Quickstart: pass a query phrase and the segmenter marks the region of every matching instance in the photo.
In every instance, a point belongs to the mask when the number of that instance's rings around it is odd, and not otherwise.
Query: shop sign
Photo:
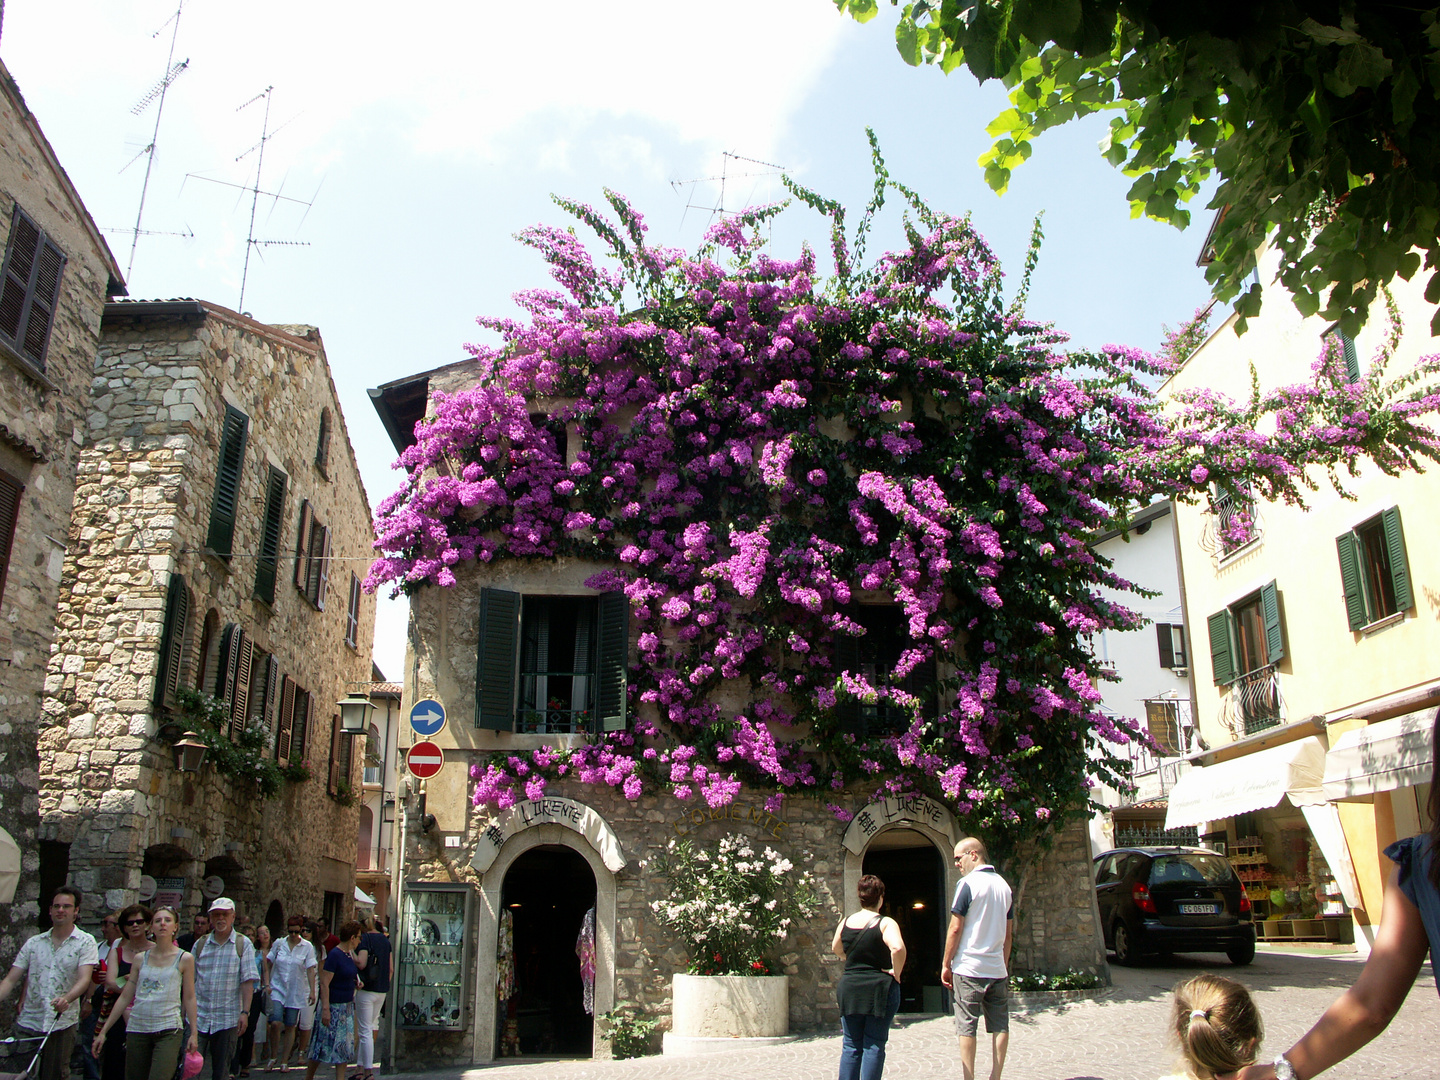
[[[181,877],[155,877],[156,889],[151,906],[169,906],[179,911],[184,903],[186,891],[186,877]]]
[[[913,795],[902,798],[887,799],[870,804],[856,814],[845,835],[844,846],[856,855],[863,854],[870,840],[885,827],[893,825],[920,825],[950,837],[955,843],[962,839],[953,816],[945,805],[924,795]]]
[[[623,869],[627,862],[617,836],[608,823],[591,807],[572,799],[561,797],[547,797],[536,800],[522,801],[500,815],[480,831],[472,867],[484,873],[493,864],[505,842],[514,835],[539,825],[560,825],[581,835],[600,856],[604,865],[613,872]]]

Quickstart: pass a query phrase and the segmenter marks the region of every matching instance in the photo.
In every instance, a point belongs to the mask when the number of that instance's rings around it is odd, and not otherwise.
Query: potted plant
[[[698,846],[689,839],[672,841],[656,863],[658,873],[668,879],[668,896],[651,904],[658,923],[684,940],[691,956],[688,973],[673,975],[671,1030],[665,1037],[666,1053],[685,1053],[688,1047],[682,1040],[784,1038],[788,1033],[788,977],[772,973],[771,954],[816,907],[813,877],[770,847],[758,852],[745,838],[725,835],[714,848]]]

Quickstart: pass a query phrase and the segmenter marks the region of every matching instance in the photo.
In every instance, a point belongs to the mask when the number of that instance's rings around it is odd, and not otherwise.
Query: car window
[[[1115,880],[1114,870],[1116,858],[1113,854],[1099,858],[1096,863],[1095,885],[1101,885]]]
[[[1144,857],[1136,852],[1120,854],[1117,858],[1117,863],[1115,872],[1117,880],[1122,880],[1130,876]]]
[[[1157,856],[1150,867],[1149,884],[1154,885],[1171,883],[1216,885],[1229,884],[1235,880],[1233,871],[1225,858],[1212,854],[1183,852],[1178,854]]]

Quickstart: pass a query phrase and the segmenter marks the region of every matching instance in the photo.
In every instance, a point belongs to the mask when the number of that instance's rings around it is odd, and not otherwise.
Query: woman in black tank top
[[[883,882],[873,874],[862,876],[857,887],[862,910],[846,918],[837,926],[831,950],[846,962],[837,994],[843,1035],[839,1080],[881,1080],[889,1029],[901,1001],[900,982],[907,951],[896,921],[879,914],[885,891]]]

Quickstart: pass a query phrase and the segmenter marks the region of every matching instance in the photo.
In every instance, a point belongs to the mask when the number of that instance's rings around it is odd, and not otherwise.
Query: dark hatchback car
[[[1118,963],[1131,966],[1146,954],[1210,951],[1224,952],[1235,965],[1249,964],[1254,957],[1256,938],[1251,904],[1239,879],[1225,857],[1207,849],[1174,847],[1139,847],[1107,851],[1094,859],[1096,897],[1106,946],[1114,951]]]

